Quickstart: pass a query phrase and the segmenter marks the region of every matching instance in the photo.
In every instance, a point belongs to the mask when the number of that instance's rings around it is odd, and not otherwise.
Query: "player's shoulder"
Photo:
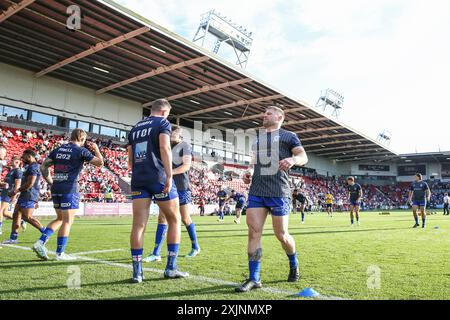
[[[288,138],[298,138],[298,136],[295,132],[284,129],[280,128],[282,129],[279,129],[279,132],[280,136]]]

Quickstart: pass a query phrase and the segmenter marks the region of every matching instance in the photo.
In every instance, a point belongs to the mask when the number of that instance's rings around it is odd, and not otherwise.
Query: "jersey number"
[[[56,154],[56,159],[69,160],[71,159],[71,155],[67,154],[58,154],[60,153]]]

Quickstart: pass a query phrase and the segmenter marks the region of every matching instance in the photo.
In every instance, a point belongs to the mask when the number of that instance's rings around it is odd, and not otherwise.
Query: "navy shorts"
[[[73,193],[69,194],[52,194],[52,198],[54,206],[55,209],[64,210],[74,210],[79,209],[80,195],[77,193]]]
[[[180,206],[188,205],[192,203],[192,193],[190,190],[186,190],[184,191],[178,191],[179,200],[180,204]]]
[[[219,207],[223,207],[225,204],[225,200],[219,200]]]
[[[360,206],[360,201],[350,200],[350,204],[353,206]]]
[[[162,193],[164,186],[163,184],[156,184],[151,186],[145,187],[132,187],[132,191],[131,195],[133,200],[138,199],[151,199],[157,202],[164,202],[179,198],[178,193],[174,183],[172,186],[172,188],[168,194]]]
[[[421,200],[423,201],[413,201],[413,204],[411,205],[421,207],[426,207],[427,205],[427,201],[425,200]]]
[[[0,202],[11,203],[11,198],[9,196],[3,195],[1,196],[0,197]]]
[[[28,200],[19,199],[17,203],[18,207],[24,209],[33,209],[35,208],[37,203],[36,201],[32,201]]]
[[[247,209],[258,208],[268,208],[273,216],[289,216],[291,209],[291,199],[287,198],[277,197],[260,197],[249,195],[249,203]]]
[[[333,206],[333,204],[327,204],[327,206],[326,204],[327,208],[332,208]]]

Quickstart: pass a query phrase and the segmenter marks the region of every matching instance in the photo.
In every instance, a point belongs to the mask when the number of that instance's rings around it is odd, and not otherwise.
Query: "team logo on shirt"
[[[147,159],[147,148],[148,144],[147,142],[144,142],[136,144],[135,151],[135,158],[134,156],[135,162],[141,162]]]

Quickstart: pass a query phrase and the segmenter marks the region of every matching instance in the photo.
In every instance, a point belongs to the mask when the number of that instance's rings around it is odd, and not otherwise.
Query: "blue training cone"
[[[311,288],[306,288],[306,289],[299,293],[298,296],[302,297],[311,298],[315,298],[320,296],[320,294],[318,292]]]

